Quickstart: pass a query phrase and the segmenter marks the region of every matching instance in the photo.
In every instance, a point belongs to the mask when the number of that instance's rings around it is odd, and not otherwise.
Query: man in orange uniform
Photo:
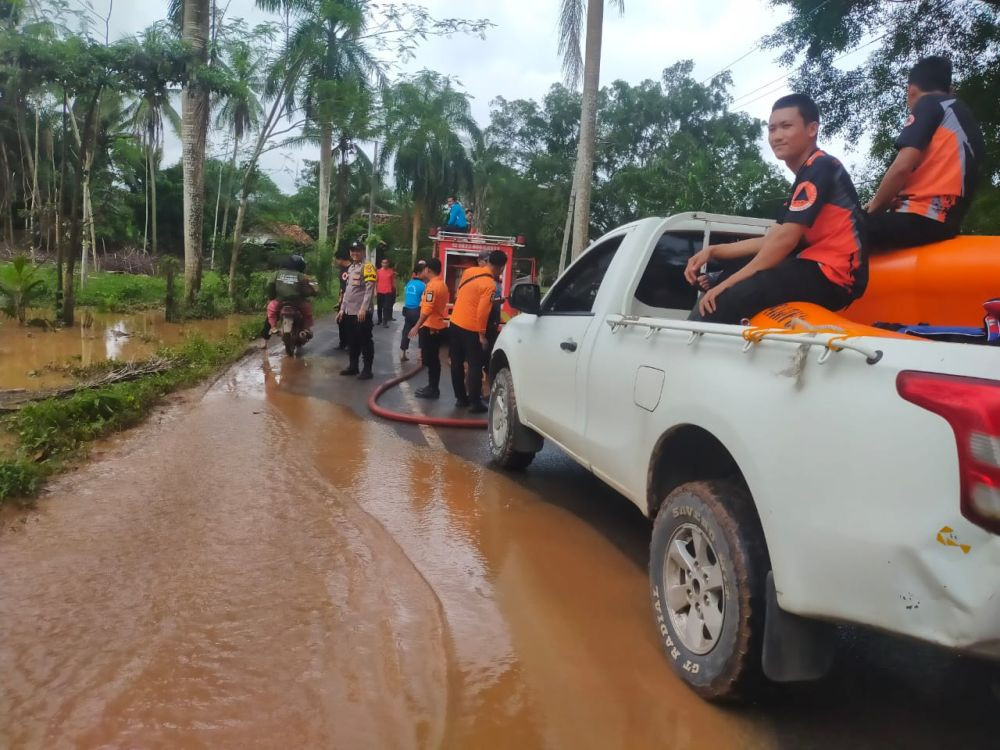
[[[452,381],[458,407],[467,407],[470,413],[484,413],[488,410],[482,399],[482,373],[485,354],[488,343],[486,335],[488,323],[496,294],[496,282],[507,262],[507,255],[501,251],[497,250],[490,253],[486,265],[469,268],[464,272],[457,290],[455,304],[452,311],[449,344]],[[464,370],[467,361],[468,371]]]
[[[935,56],[919,60],[910,71],[907,86],[907,103],[910,114],[895,143],[898,153],[882,180],[874,198],[868,205],[870,238],[873,250],[910,247],[949,239],[957,235],[976,186],[980,163],[985,155],[985,145],[981,129],[964,103],[951,94],[952,67],[949,59]]]
[[[447,326],[445,318],[450,297],[449,289],[440,277],[442,266],[438,258],[428,260],[420,275],[426,286],[420,306],[420,317],[408,334],[411,339],[419,336],[423,364],[427,367],[429,378],[428,385],[415,391],[415,397],[435,400],[440,397],[439,384],[441,370],[440,359],[440,349]]]

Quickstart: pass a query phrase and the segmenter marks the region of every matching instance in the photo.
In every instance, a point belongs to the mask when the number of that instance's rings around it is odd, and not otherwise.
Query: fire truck
[[[537,267],[535,258],[525,257],[515,257],[516,250],[525,246],[524,236],[505,236],[474,233],[462,233],[440,232],[432,228],[429,235],[434,244],[434,256],[440,259],[442,266],[442,276],[450,292],[450,299],[454,301],[462,274],[468,268],[476,266],[480,252],[500,250],[508,257],[500,280],[503,299],[503,311],[509,317],[516,313],[507,302],[514,282],[523,281],[537,282]]]

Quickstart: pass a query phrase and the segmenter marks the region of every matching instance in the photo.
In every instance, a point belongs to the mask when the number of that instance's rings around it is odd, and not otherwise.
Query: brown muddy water
[[[642,549],[649,530],[627,505],[587,517],[588,505],[608,506],[595,483],[554,452],[541,455],[526,477],[496,472],[447,445],[455,438],[469,448],[482,434],[408,431],[369,418],[357,404],[368,390],[335,375],[345,362],[331,355],[292,359],[258,354],[234,367],[202,397],[159,410],[142,428],[99,445],[92,463],[58,480],[33,512],[0,520],[0,748],[370,748],[667,750],[749,748],[853,748],[994,747],[996,706],[987,680],[956,661],[877,642],[848,652],[840,677],[785,693],[783,700],[735,710],[702,702],[674,676],[660,651],[650,613]],[[631,539],[607,533],[615,513],[628,513]]]
[[[210,339],[218,339],[238,329],[242,323],[253,316],[235,315],[220,319],[192,321],[181,323],[166,323],[162,309],[126,314],[93,312],[82,308],[77,313],[77,326],[47,331],[41,328],[22,326],[11,320],[0,321],[0,389],[24,388],[34,390],[62,385],[72,379],[66,374],[49,368],[53,365],[77,365],[86,366],[109,359],[128,360],[149,357],[160,347],[180,343],[186,336],[196,333]]]
[[[334,374],[306,361],[273,358],[275,370],[255,359],[231,371],[196,407],[165,409],[145,427],[101,446],[101,459],[58,482],[26,523],[9,523],[0,536],[0,747],[537,748],[766,747],[767,732],[698,700],[666,670],[647,613],[645,573],[585,524],[481,466],[399,437],[388,425],[362,420],[343,407],[288,393],[287,384]]]

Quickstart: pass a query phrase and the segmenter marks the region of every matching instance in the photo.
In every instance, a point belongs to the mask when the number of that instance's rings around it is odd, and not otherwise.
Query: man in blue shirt
[[[400,361],[408,361],[408,350],[410,342],[409,333],[420,317],[420,305],[427,284],[420,277],[426,265],[425,260],[419,260],[414,268],[413,275],[404,288],[404,303],[402,312],[404,321],[400,343],[401,354]]]
[[[448,219],[446,226],[441,231],[455,233],[467,233],[469,228],[467,219],[463,206],[452,196],[447,197],[447,205],[449,209]]]

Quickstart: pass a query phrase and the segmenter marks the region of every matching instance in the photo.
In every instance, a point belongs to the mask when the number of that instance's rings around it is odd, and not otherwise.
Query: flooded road
[[[845,633],[836,673],[819,685],[787,688],[756,706],[724,709],[701,702],[675,678],[661,655],[649,614],[645,569],[650,525],[629,503],[548,447],[522,476],[485,468],[480,433],[435,431],[369,420],[363,403],[372,385],[336,376],[344,361],[325,327],[300,360],[257,356],[241,363],[192,404],[164,408],[144,427],[101,445],[96,461],[58,481],[36,512],[5,522],[0,537],[0,748],[120,747],[385,748],[913,748],[950,746],[996,748],[1000,685],[995,667],[866,634]],[[376,380],[393,374],[391,332],[380,331]]]
[[[68,374],[49,366],[62,365],[86,366],[109,359],[128,360],[150,357],[160,347],[180,343],[186,336],[197,333],[209,339],[218,339],[239,329],[240,325],[252,316],[234,315],[219,319],[166,323],[162,309],[127,314],[98,312],[83,308],[78,311],[76,327],[51,329],[17,325],[16,321],[7,319],[0,321],[0,389],[24,388],[34,390],[59,386],[73,380]]]

